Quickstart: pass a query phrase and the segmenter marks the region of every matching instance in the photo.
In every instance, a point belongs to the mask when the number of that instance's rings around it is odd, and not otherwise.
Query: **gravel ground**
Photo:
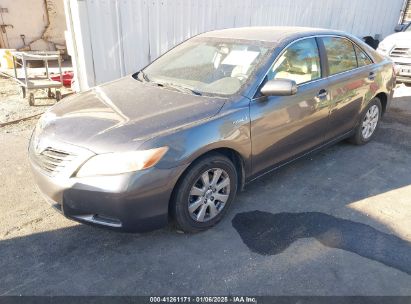
[[[29,171],[27,156],[27,144],[35,119],[1,129],[0,140],[2,144],[0,156],[0,295],[160,295],[237,295],[411,295],[411,136],[411,87],[400,86],[396,91],[396,99],[383,121],[374,141],[364,146],[357,147],[344,142],[286,166],[250,184],[237,198],[226,218],[216,227],[206,232],[192,235],[178,234],[169,227],[145,234],[124,234],[79,224],[66,219],[46,204],[35,186]]]
[[[36,98],[34,106],[29,106],[28,101],[20,96],[20,89],[13,79],[2,75],[0,75],[0,124],[11,122],[24,118],[33,116],[39,114],[41,114],[51,106],[55,104],[55,99],[48,98],[46,92],[39,90],[34,92]],[[12,124],[0,129],[0,132],[19,132],[32,128],[33,122],[29,120],[30,121],[24,121],[16,124]],[[65,87],[61,89],[63,96],[66,96],[72,92]]]

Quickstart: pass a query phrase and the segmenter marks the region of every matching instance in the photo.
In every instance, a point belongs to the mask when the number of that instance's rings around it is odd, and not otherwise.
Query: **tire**
[[[372,140],[375,134],[380,122],[382,113],[382,107],[379,98],[375,97],[371,101],[362,114],[360,121],[358,125],[355,130],[355,134],[350,138],[350,142],[357,145],[362,145],[367,143]],[[371,120],[376,119],[376,123],[371,123],[369,119],[371,116]],[[379,111],[376,114],[376,108]],[[368,126],[371,129],[367,129]],[[368,130],[369,132],[365,131]]]
[[[29,93],[28,97],[28,101],[30,106],[34,106],[35,100],[34,95],[33,93]]]
[[[61,92],[58,90],[56,90],[55,94],[55,98],[57,102],[61,100],[62,98]]]
[[[194,162],[180,180],[176,186],[171,202],[171,214],[173,218],[177,229],[189,233],[199,232],[210,228],[217,224],[224,216],[235,198],[238,186],[238,176],[236,168],[232,162],[226,157],[216,152]],[[207,177],[209,182],[207,185]]]

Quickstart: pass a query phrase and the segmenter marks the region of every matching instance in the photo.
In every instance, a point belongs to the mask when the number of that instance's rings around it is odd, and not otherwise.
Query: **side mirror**
[[[274,79],[276,80],[271,80],[266,83],[261,89],[260,92],[265,96],[288,96],[295,95],[297,92],[297,85],[295,81],[294,80],[284,79]]]
[[[396,26],[394,30],[396,32],[402,32],[404,27],[404,25],[400,24]]]

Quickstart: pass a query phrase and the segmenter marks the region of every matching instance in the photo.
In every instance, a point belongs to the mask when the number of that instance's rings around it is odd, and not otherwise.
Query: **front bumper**
[[[411,83],[411,74],[410,76],[404,75],[398,75],[396,79],[397,83]]]
[[[142,232],[160,228],[166,225],[168,221],[168,207],[172,191],[179,177],[184,170],[186,166],[177,167],[169,169],[152,168],[141,171],[110,176],[101,176],[82,178],[73,177],[63,173],[52,176],[41,168],[35,160],[33,149],[29,149],[29,159],[35,182],[47,201],[66,217],[79,222],[97,225],[119,230],[134,232]]]
[[[394,62],[397,75],[397,81],[399,82],[403,82],[410,83],[411,81],[411,60],[406,59],[404,58],[403,60],[399,61],[397,57],[395,61],[394,58],[391,58]]]

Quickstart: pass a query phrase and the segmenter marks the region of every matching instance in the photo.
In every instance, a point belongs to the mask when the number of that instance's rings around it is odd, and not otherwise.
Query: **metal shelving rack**
[[[13,57],[14,73],[15,79],[21,87],[23,99],[27,97],[29,105],[34,105],[35,98],[34,97],[34,93],[30,90],[40,90],[38,89],[47,90],[48,98],[55,98],[58,102],[61,98],[61,93],[59,89],[63,86],[63,78],[62,74],[60,53],[57,51],[38,51],[20,52],[16,51],[11,53]],[[29,76],[27,61],[44,61],[46,72],[46,76]],[[60,75],[60,81],[51,80],[49,73],[49,61],[57,61]],[[19,77],[17,69],[19,67],[23,69],[24,77]],[[54,94],[51,89],[55,89]]]

